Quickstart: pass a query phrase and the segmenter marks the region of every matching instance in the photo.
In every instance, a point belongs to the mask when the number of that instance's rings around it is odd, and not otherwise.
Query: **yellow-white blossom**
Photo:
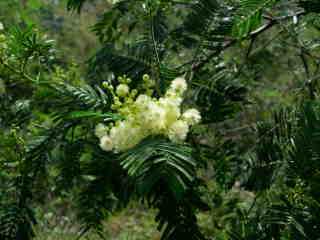
[[[125,77],[120,79],[120,83],[116,88],[116,92],[112,94],[114,99],[113,110],[125,117],[125,119],[116,121],[115,124],[110,126],[110,130],[103,125],[96,126],[96,134],[100,139],[100,145],[103,150],[108,151],[120,152],[125,151],[137,145],[144,139],[149,136],[161,135],[167,137],[172,141],[181,143],[186,139],[190,126],[200,122],[201,118],[200,113],[195,109],[186,110],[183,115],[181,112],[181,107],[183,100],[183,94],[187,89],[187,84],[184,78],[177,78],[172,82],[164,96],[159,98],[154,98],[147,92],[151,90],[151,86],[144,87],[141,94],[135,89],[131,90],[125,82],[127,82]],[[144,81],[151,81],[148,75],[144,75]]]
[[[176,143],[182,142],[186,139],[189,129],[188,123],[182,120],[179,120],[175,122],[170,126],[168,134],[169,139],[173,142],[178,142]]]
[[[199,123],[201,121],[201,117],[200,113],[197,109],[191,108],[193,109],[189,109],[183,113],[182,118],[184,120],[190,125],[193,125]]]
[[[99,138],[101,138],[106,135],[108,131],[107,131],[108,129],[104,124],[100,123],[95,127],[95,135]]]
[[[100,138],[100,145],[101,149],[103,149],[105,151],[111,151],[113,148],[113,143],[112,139],[108,136],[107,135]]]
[[[165,129],[166,125],[165,116],[166,118],[166,109],[161,106],[157,101],[150,101],[148,104],[147,111],[145,116],[151,132],[158,133]]]
[[[181,77],[177,77],[179,78],[174,79],[171,84],[169,89],[169,93],[173,92],[179,94],[177,95],[182,95],[187,89],[187,83],[185,79]]]

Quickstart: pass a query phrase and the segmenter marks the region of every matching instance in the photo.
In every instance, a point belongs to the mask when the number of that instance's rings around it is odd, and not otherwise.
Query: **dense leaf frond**
[[[121,50],[116,50],[114,46],[108,44],[99,50],[94,57],[90,59],[90,67],[89,76],[91,76],[100,79],[105,79],[106,70],[113,73],[117,76],[121,76],[122,74],[126,74],[132,78],[135,79],[142,76],[145,73],[151,73],[153,59],[149,51],[153,51],[150,45],[146,45],[144,41],[136,43],[137,44],[133,46],[128,46]]]
[[[150,205],[159,209],[156,219],[159,224],[159,230],[163,228],[162,240],[182,239],[186,238],[194,240],[204,239],[197,225],[194,208],[199,208],[198,204],[202,202],[193,187],[195,182],[195,168],[196,164],[191,157],[191,149],[186,146],[171,143],[164,139],[151,138],[144,141],[136,147],[121,156],[122,161],[121,165],[127,170],[129,175],[136,183],[137,192],[141,199],[146,199]]]
[[[194,79],[192,83],[195,89],[193,97],[198,106],[204,114],[203,122],[219,122],[224,120],[230,117],[239,110],[240,105],[246,100],[247,88],[234,78],[235,73],[228,70],[223,67],[217,67],[216,72],[211,75],[207,75],[206,72]]]
[[[37,223],[36,222],[33,211],[29,208],[25,206],[19,206],[19,204],[12,204],[8,205],[0,205],[0,238],[4,240],[13,240],[20,239],[31,240],[35,235],[33,226]]]
[[[308,12],[320,13],[320,2],[316,0],[301,0],[298,2],[299,6],[300,6],[306,10]]]
[[[138,184],[138,191],[143,195],[149,195],[157,184],[162,181],[166,182],[177,199],[181,198],[194,179],[194,172],[196,164],[191,157],[191,149],[186,146],[180,146],[169,142],[165,140],[153,139],[147,139],[133,149],[129,151],[122,156],[122,165],[128,172],[128,174],[136,180]]]
[[[73,111],[78,110],[86,110],[103,109],[109,106],[110,104],[109,96],[102,89],[98,87],[92,87],[88,85],[85,85],[81,87],[74,86],[66,83],[60,83],[56,84],[49,85],[49,94],[52,94],[51,98],[54,103],[54,108],[61,110]]]

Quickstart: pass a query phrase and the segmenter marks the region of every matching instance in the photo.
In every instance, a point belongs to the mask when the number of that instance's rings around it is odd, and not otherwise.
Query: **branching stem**
[[[23,71],[20,71],[14,68],[10,65],[3,60],[5,59],[0,58],[0,64],[4,66],[4,67],[8,69],[12,72],[18,75],[19,75],[25,79],[31,82],[37,82],[37,81]]]

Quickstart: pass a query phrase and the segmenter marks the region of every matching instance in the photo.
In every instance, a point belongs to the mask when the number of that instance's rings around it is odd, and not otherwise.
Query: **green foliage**
[[[278,2],[280,1],[276,0],[243,0],[241,1],[240,2],[240,6],[238,10],[236,15],[237,15],[233,29],[233,36],[237,37],[238,38],[242,38],[246,37],[250,33],[255,30],[261,25],[263,18],[263,10],[273,5]]]
[[[1,205],[0,218],[0,226],[1,224],[0,235],[1,239],[7,240],[16,239],[24,239],[28,240],[33,238],[34,236],[33,226],[36,222],[34,215],[31,209],[22,206],[17,204],[12,204],[10,205]]]
[[[316,147],[319,137],[316,123],[320,118],[317,116],[318,102],[307,102],[297,108],[294,112],[289,114],[285,111],[277,112],[274,122],[269,127],[264,126],[264,131],[259,133],[259,136],[269,140],[261,142],[258,148],[258,154],[262,151],[266,153],[257,156],[259,160],[263,161],[263,165],[258,170],[254,169],[254,174],[257,174],[256,179],[267,185],[270,179],[269,186],[263,186],[272,197],[264,203],[261,197],[259,201],[264,205],[257,209],[263,208],[267,210],[256,214],[257,222],[261,221],[262,230],[265,237],[270,236],[288,236],[288,239],[315,239],[319,238],[316,220],[319,209],[317,191],[314,190],[318,187],[317,173],[320,166],[316,160],[318,155],[318,147]],[[255,233],[251,239],[265,239],[264,237],[259,238]],[[277,188],[285,190],[285,191],[274,192]],[[262,172],[267,177],[267,178],[262,177]]]
[[[56,197],[67,199],[76,213],[75,223],[79,223],[78,236],[83,237],[92,230],[102,238],[106,237],[104,221],[128,205],[131,200],[141,201],[156,212],[155,220],[163,240],[192,239],[253,239],[319,239],[319,170],[320,143],[319,88],[319,27],[316,22],[319,14],[319,1],[254,0],[232,1],[205,0],[193,1],[176,1],[125,0],[108,4],[92,29],[101,43],[101,47],[88,61],[88,70],[80,69],[68,62],[67,53],[58,55],[52,40],[19,18],[18,25],[0,32],[0,239],[33,239],[36,222],[34,208]],[[120,116],[112,110],[112,92],[105,88],[103,82],[115,87],[119,83],[118,76],[131,77],[130,87],[137,87],[146,72],[155,80],[155,97],[161,97],[173,78],[184,75],[190,87],[185,97],[185,107],[193,106],[201,111],[203,123],[191,129],[186,143],[175,144],[160,136],[150,137],[125,153],[104,152],[99,147],[98,139],[94,135],[94,127],[101,122],[112,123],[129,116]],[[68,10],[87,11],[85,0],[68,0],[67,5]],[[200,212],[210,217],[206,227],[199,226],[197,217]],[[40,1],[31,1],[25,5],[34,10],[42,7]],[[266,97],[274,95],[276,104]],[[6,2],[5,6],[12,10],[13,6]],[[282,106],[286,102],[290,107]]]
[[[299,5],[304,8],[307,12],[311,12],[318,13],[320,12],[320,5],[318,1],[314,0],[301,0],[300,2],[299,0]]]
[[[156,140],[147,140],[141,143],[141,145],[129,151],[123,157],[122,165],[128,172],[129,176],[133,177],[137,183],[137,191],[143,196],[148,196],[152,195],[151,190],[160,182],[167,182],[165,183],[171,190],[171,194],[173,194],[177,200],[181,199],[188,187],[194,180],[195,170],[196,163],[190,158],[191,153],[189,148],[185,146],[179,146],[168,142],[155,139]]]
[[[203,121],[204,123],[215,122],[220,122],[226,119],[231,117],[239,111],[240,105],[245,103],[247,90],[245,86],[236,78],[237,73],[229,70],[224,67],[217,67],[215,72],[211,75],[207,72],[205,72],[198,77],[193,80],[193,84],[196,89],[194,92],[194,100],[199,107],[204,116]]]
[[[110,105],[110,101],[107,94],[99,87],[93,87],[86,85],[79,87],[73,86],[69,84],[65,83],[59,83],[55,84],[51,84],[50,86],[52,97],[58,97],[55,103],[55,107],[60,110],[67,108],[65,111],[69,114],[71,111],[70,106],[73,111],[85,109],[86,110],[102,109]],[[73,117],[77,117],[74,115],[73,113]]]
[[[68,10],[78,10],[76,11],[80,12],[82,7],[86,0],[69,0],[67,4],[67,5]]]
[[[29,26],[27,29],[23,30],[13,27],[10,31],[11,36],[8,42],[8,48],[10,49],[10,53],[12,54],[20,60],[27,60],[33,57],[39,58],[40,61],[43,61],[46,56],[47,58],[50,53],[50,49],[52,48],[52,40],[45,40],[40,38],[39,34],[33,31],[33,26]]]

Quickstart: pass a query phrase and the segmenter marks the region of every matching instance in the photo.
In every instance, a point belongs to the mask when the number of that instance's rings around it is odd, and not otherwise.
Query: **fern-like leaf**
[[[243,38],[247,36],[250,32],[256,29],[261,25],[262,21],[262,15],[264,10],[268,7],[270,7],[277,3],[280,0],[241,0],[240,2],[240,6],[237,12],[237,16],[234,23],[233,30],[233,36],[237,37],[238,38]]]
[[[150,54],[151,49],[149,45],[144,41],[140,41],[142,42],[138,42],[133,46],[128,46],[121,50],[116,50],[112,44],[107,44],[96,53],[94,57],[90,59],[89,64],[89,76],[94,79],[94,78],[103,79],[106,72],[111,72],[118,76],[126,74],[132,78],[137,79],[145,73],[151,73],[152,63],[153,60]]]
[[[126,153],[122,157],[122,167],[127,170],[129,175],[137,181],[138,191],[143,195],[149,195],[155,185],[162,181],[166,182],[178,200],[180,199],[188,188],[194,179],[195,173],[195,168],[196,164],[191,157],[191,149],[188,147],[172,143],[162,139],[147,139],[136,147]]]
[[[0,240],[15,240],[19,239],[30,240],[35,236],[34,230],[33,228],[36,223],[33,212],[30,208],[21,206],[14,203],[9,205],[0,205]]]
[[[47,94],[51,96],[50,100],[51,102],[50,106],[54,106],[54,109],[58,111],[62,114],[65,112],[69,113],[73,111],[86,110],[105,109],[110,106],[110,100],[108,94],[103,91],[102,89],[97,86],[92,88],[90,85],[85,85],[80,87],[71,85],[66,83],[59,83],[57,84],[53,84],[49,86],[49,90]]]
[[[300,0],[298,4],[300,4],[298,5],[306,10],[306,12],[320,13],[320,2],[317,0]]]
[[[196,164],[191,156],[191,149],[187,146],[173,143],[161,138],[150,138],[143,141],[137,146],[121,156],[121,164],[135,183],[138,195],[142,200],[146,200],[153,207],[159,209],[155,220],[159,223],[158,229],[163,231],[162,240],[188,239],[193,240],[199,240],[204,238],[198,227],[194,209],[200,209],[205,205],[200,198],[201,194],[196,191],[196,174],[195,170]]]

